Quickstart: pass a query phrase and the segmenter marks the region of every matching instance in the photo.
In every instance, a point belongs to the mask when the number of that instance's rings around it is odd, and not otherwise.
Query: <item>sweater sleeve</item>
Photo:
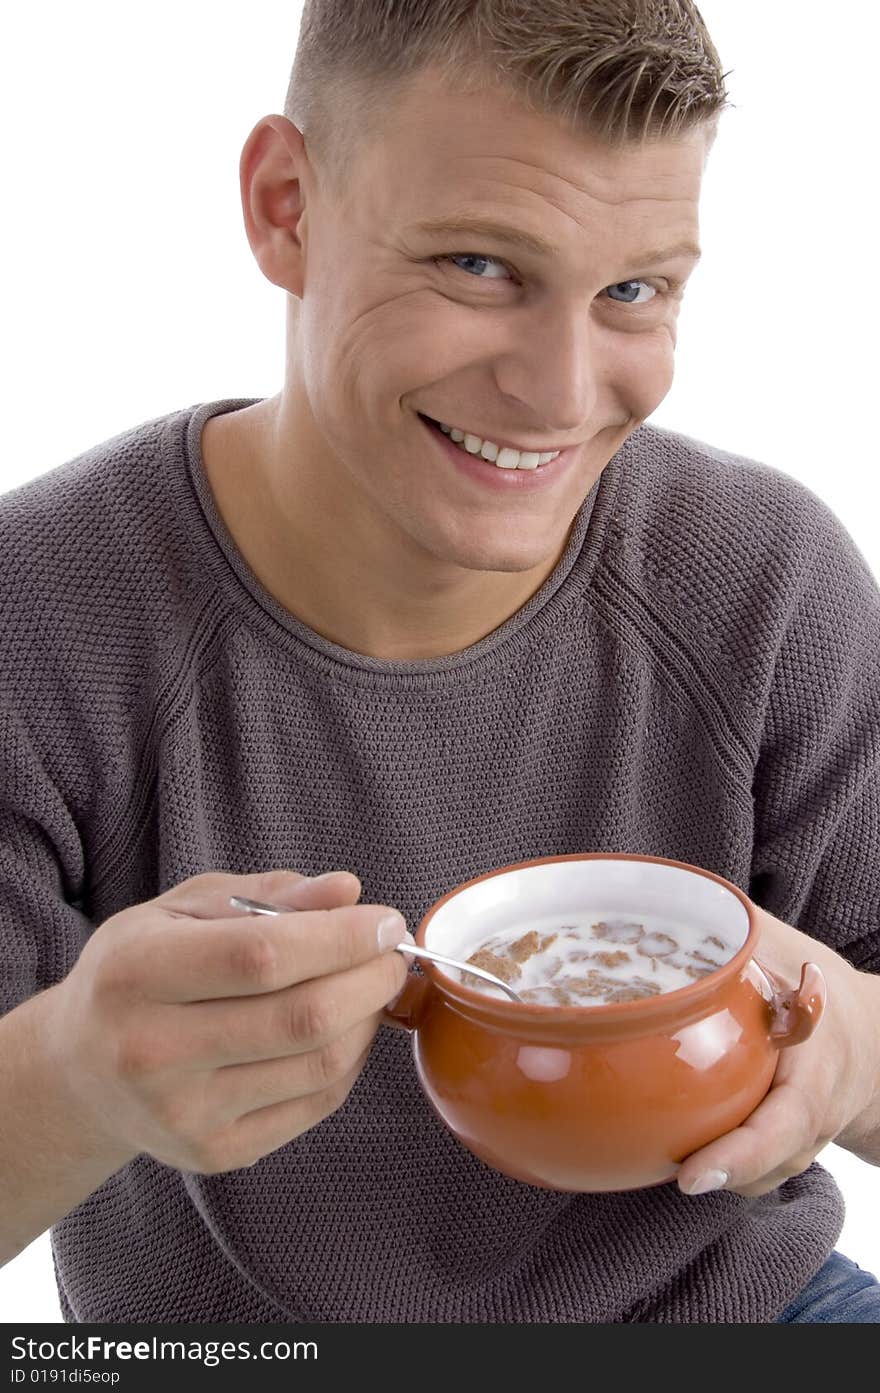
[[[754,783],[754,843],[749,892],[754,901],[777,917],[830,946],[861,970],[880,972],[880,590],[860,550],[832,511],[823,504],[811,510],[817,525],[810,549],[811,559],[790,597],[787,618],[772,674]]]
[[[94,926],[79,905],[84,879],[84,855],[79,833],[64,800],[44,768],[24,723],[0,702],[0,1017],[32,996],[62,980],[72,968]]]

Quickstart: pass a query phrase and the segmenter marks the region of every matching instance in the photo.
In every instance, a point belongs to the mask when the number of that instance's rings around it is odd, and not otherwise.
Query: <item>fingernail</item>
[[[379,952],[387,951],[406,939],[413,942],[412,936],[408,934],[405,921],[402,915],[398,913],[392,913],[379,921],[377,935]]]
[[[728,1181],[730,1177],[727,1171],[719,1169],[711,1169],[699,1175],[692,1183],[680,1186],[682,1192],[691,1195],[696,1195],[722,1188]]]
[[[323,873],[313,877],[308,877],[312,884],[327,880],[340,873],[337,871],[330,871],[332,872]]]

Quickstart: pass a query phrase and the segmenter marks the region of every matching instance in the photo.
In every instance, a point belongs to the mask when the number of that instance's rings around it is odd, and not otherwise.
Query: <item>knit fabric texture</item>
[[[207,417],[253,404],[237,397],[190,407],[139,425],[0,497],[0,1013],[66,977],[96,925],[200,872],[352,869],[362,880],[362,902],[397,905],[413,929],[432,903],[457,884],[513,861],[586,851],[629,852],[689,862],[727,878],[773,914],[827,944],[862,970],[880,971],[880,591],[862,554],[827,504],[785,472],[647,424],[630,434],[582,505],[557,568],[523,607],[477,644],[442,658],[390,662],[338,647],[299,621],[262,588],[227,533],[204,474],[200,435]],[[381,1026],[357,1084],[336,1113],[249,1168],[210,1175],[179,1171],[140,1154],[51,1230],[64,1318],[78,1322],[772,1322],[823,1263],[842,1231],[843,1198],[820,1163],[757,1199],[722,1191],[686,1198],[674,1183],[628,1192],[572,1195],[510,1180],[474,1157],[443,1128],[420,1090],[407,1033]]]

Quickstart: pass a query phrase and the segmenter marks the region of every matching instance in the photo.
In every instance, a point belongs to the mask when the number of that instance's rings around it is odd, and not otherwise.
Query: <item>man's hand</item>
[[[803,962],[816,961],[828,984],[825,1011],[814,1033],[803,1043],[782,1049],[771,1088],[757,1108],[740,1126],[687,1157],[676,1176],[680,1189],[691,1195],[722,1188],[750,1197],[767,1193],[787,1179],[806,1170],[826,1144],[836,1140],[876,1164],[880,1164],[872,1129],[880,1125],[880,977],[859,971],[831,949],[757,907],[761,933],[755,958],[783,983],[796,986]]]
[[[63,1084],[82,1129],[117,1166],[143,1151],[176,1168],[212,1173],[246,1167],[323,1120],[344,1102],[367,1057],[385,1005],[398,995],[406,981],[407,963],[389,948],[407,936],[403,916],[383,905],[356,905],[361,883],[348,871],[315,881],[285,870],[252,875],[202,874],[185,881],[151,901],[122,910],[95,930],[68,977],[44,994],[41,1015],[48,1065]],[[275,918],[249,916],[229,904],[234,894],[289,906],[292,912]]]

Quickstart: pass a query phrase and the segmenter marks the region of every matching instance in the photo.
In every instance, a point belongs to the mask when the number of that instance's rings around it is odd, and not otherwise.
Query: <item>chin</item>
[[[457,544],[451,539],[438,540],[429,548],[437,558],[468,571],[504,574],[526,574],[536,570],[555,566],[567,541],[570,528],[566,528],[555,544],[548,545],[546,535],[539,544],[534,539],[524,540],[521,545],[512,544],[509,537],[494,539],[487,537],[478,543],[474,535],[463,539]]]

